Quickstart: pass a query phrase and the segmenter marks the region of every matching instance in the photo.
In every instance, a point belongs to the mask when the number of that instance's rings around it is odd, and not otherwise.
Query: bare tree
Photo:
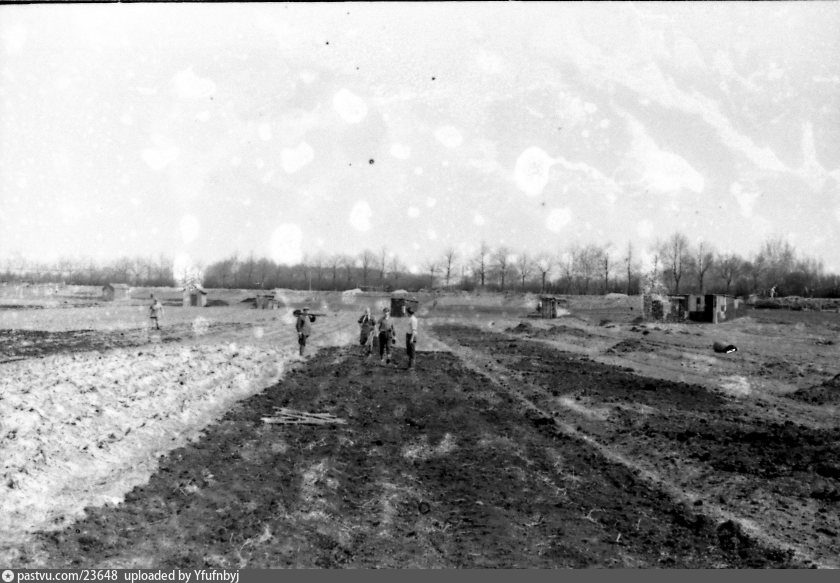
[[[429,288],[432,289],[434,288],[434,277],[435,273],[439,270],[439,265],[437,261],[433,259],[428,261],[424,263],[424,268],[429,274]]]
[[[206,279],[211,285],[226,288],[230,287],[233,283],[232,278],[234,266],[236,261],[235,256],[221,260],[207,267]]]
[[[713,265],[715,256],[714,251],[708,243],[700,241],[696,249],[694,259],[694,264],[697,276],[699,294],[705,294],[705,276],[708,271]]]
[[[735,254],[731,252],[719,257],[716,262],[717,269],[716,271],[725,284],[725,293],[729,293],[733,280],[737,279],[743,269],[744,263],[742,259]]]
[[[304,284],[304,289],[312,290],[312,276],[313,270],[312,261],[307,253],[305,254],[301,263],[296,266],[299,271]]]
[[[751,291],[754,293],[758,293],[762,282],[764,279],[767,266],[765,257],[758,252],[753,258],[744,264],[744,270],[751,282]]]
[[[534,263],[527,254],[528,253],[522,252],[516,259],[516,265],[521,282],[521,289],[524,291],[527,278],[531,275],[534,267]]]
[[[332,277],[332,286],[333,290],[337,289],[337,278],[339,269],[343,266],[343,257],[339,254],[333,254],[328,258],[327,263],[331,271]]]
[[[577,255],[574,260],[577,275],[583,282],[583,290],[585,296],[589,293],[589,282],[595,274],[599,264],[602,251],[598,246],[591,244],[577,250]]]
[[[510,271],[511,264],[510,257],[510,250],[506,247],[503,246],[496,251],[493,256],[494,264],[494,270],[499,278],[501,291],[505,290],[506,279]]]
[[[163,254],[159,254],[158,261],[156,269],[157,273],[157,285],[165,285],[171,282],[174,284],[173,263],[172,259]]]
[[[377,261],[377,256],[371,251],[366,249],[360,254],[359,259],[362,270],[363,280],[363,286],[367,286],[368,280],[368,273]]]
[[[546,283],[547,277],[553,266],[553,260],[546,254],[542,252],[537,258],[534,264],[541,276],[541,293],[544,293],[546,289]]]
[[[444,252],[442,263],[445,283],[447,289],[450,285],[452,272],[456,255],[456,251],[453,247],[449,247]]]
[[[576,274],[576,263],[579,252],[579,247],[576,245],[572,245],[568,250],[560,254],[557,260],[557,264],[560,269],[562,278],[566,281],[565,289],[566,293],[570,293],[574,284],[574,278]]]
[[[604,294],[609,293],[609,285],[611,262],[611,256],[609,248],[609,244],[603,248],[599,248],[598,258],[604,278]]]
[[[313,266],[317,277],[317,286],[319,290],[322,287],[323,273],[327,264],[327,259],[322,251],[318,251],[315,255],[312,261]]]
[[[480,281],[480,285],[483,289],[485,287],[486,277],[488,269],[488,261],[490,253],[490,249],[486,242],[482,241],[473,261],[474,271],[479,277]]]
[[[356,264],[356,260],[352,257],[347,255],[341,255],[341,264],[345,270],[347,283],[350,283],[352,280],[352,271]]]
[[[64,281],[69,281],[73,279],[75,274],[78,270],[76,263],[70,257],[61,257],[57,262],[56,266],[58,271],[59,277]]]
[[[390,258],[388,269],[389,269],[389,275],[392,280],[395,287],[398,286],[399,278],[402,271],[404,271],[404,267],[396,254]]]
[[[258,286],[259,289],[265,289],[266,285],[270,276],[275,270],[275,266],[272,262],[265,258],[261,258],[256,260],[253,268],[254,284]]]
[[[679,291],[680,281],[690,260],[689,249],[689,244],[686,236],[678,232],[672,235],[662,244],[661,253],[661,257],[664,269],[668,272],[674,283],[674,293],[678,295]]]
[[[764,271],[764,281],[765,287],[771,287],[781,284],[786,274],[790,273],[794,268],[796,260],[796,252],[793,246],[783,238],[778,236],[770,238],[763,243],[757,255],[757,263],[763,265]]]
[[[635,267],[634,258],[634,254],[632,242],[628,241],[627,250],[623,260],[625,266],[627,279],[625,291],[626,295],[630,295],[631,289],[631,284]]]
[[[386,266],[388,254],[387,249],[384,245],[380,251],[378,259],[379,261],[378,265],[379,269],[379,277],[380,285],[384,286],[385,284]]]
[[[256,262],[253,251],[249,254],[247,259],[243,262],[242,267],[246,279],[246,283],[248,288],[252,288],[255,282],[254,277],[256,266]]]
[[[665,243],[658,241],[650,250],[651,255],[651,269],[643,274],[641,288],[641,293],[664,294],[667,290],[662,282],[662,268],[661,251]]]

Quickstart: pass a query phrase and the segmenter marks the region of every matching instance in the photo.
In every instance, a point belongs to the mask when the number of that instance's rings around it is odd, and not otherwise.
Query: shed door
[[[198,304],[198,294],[194,293],[190,295],[190,305],[193,306],[197,306]]]
[[[714,295],[705,295],[705,307],[704,311],[705,321],[710,322],[715,322],[714,314],[715,304]]]

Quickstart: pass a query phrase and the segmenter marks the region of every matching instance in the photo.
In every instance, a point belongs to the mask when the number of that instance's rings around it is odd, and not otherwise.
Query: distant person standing
[[[390,317],[390,308],[383,308],[383,316],[379,319],[378,324],[379,331],[378,336],[380,356],[380,362],[390,364],[391,360],[391,346],[395,339],[395,332],[393,320]],[[387,363],[386,361],[387,354]]]
[[[409,370],[413,370],[415,361],[417,336],[418,330],[418,320],[414,313],[414,309],[409,306],[406,310],[410,317],[409,320],[409,328],[406,334],[406,351],[409,358],[407,368]]]
[[[363,354],[368,357],[372,354],[372,350],[374,331],[376,324],[370,313],[370,308],[365,308],[365,312],[358,321],[360,325],[360,343],[363,347]]]
[[[163,315],[163,305],[153,294],[151,295],[152,303],[149,308],[149,316],[151,321],[155,328],[155,329],[160,330],[159,322]]]
[[[305,352],[306,342],[311,333],[311,323],[315,321],[315,316],[309,315],[309,306],[304,306],[299,313],[296,322],[296,330],[298,335],[299,351],[300,356],[303,357]]]

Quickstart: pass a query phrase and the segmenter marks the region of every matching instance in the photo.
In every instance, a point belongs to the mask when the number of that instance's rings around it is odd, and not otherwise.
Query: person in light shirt
[[[163,305],[152,293],[151,297],[152,303],[149,309],[149,316],[153,326],[156,330],[160,330],[160,326],[159,322],[163,315]]]
[[[418,320],[414,313],[414,309],[409,306],[406,310],[410,317],[409,320],[409,328],[406,334],[406,351],[409,359],[407,368],[410,370],[414,369],[416,350],[416,345],[418,329]]]
[[[359,318],[358,322],[360,325],[360,344],[363,348],[362,352],[366,357],[370,357],[372,353],[374,330],[376,324],[370,312],[370,308],[365,308],[364,314]]]

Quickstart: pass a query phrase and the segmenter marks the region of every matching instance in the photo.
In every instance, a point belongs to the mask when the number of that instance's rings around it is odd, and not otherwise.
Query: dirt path
[[[764,544],[792,549],[799,559],[837,568],[838,503],[840,499],[840,464],[836,455],[840,441],[838,426],[815,427],[777,419],[777,415],[760,414],[761,406],[698,386],[643,377],[593,361],[582,355],[559,352],[539,341],[457,325],[438,325],[435,330],[469,366],[509,391],[527,408],[546,417],[564,433],[584,438],[606,457],[642,475],[649,483],[670,492],[675,499],[695,504],[698,512],[713,520],[732,520]]]
[[[196,440],[164,456],[148,483],[133,489],[120,504],[87,509],[87,517],[61,530],[41,533],[20,551],[19,566],[80,567],[453,567],[700,567],[793,566],[801,564],[789,553],[760,546],[732,521],[716,523],[698,509],[673,500],[671,494],[619,462],[606,457],[586,439],[567,435],[550,419],[523,405],[507,388],[470,369],[450,353],[421,353],[416,373],[370,364],[351,348],[325,348],[276,384],[240,402]],[[458,345],[485,341],[484,336],[453,329],[442,331]],[[265,423],[280,414],[313,424]]]

